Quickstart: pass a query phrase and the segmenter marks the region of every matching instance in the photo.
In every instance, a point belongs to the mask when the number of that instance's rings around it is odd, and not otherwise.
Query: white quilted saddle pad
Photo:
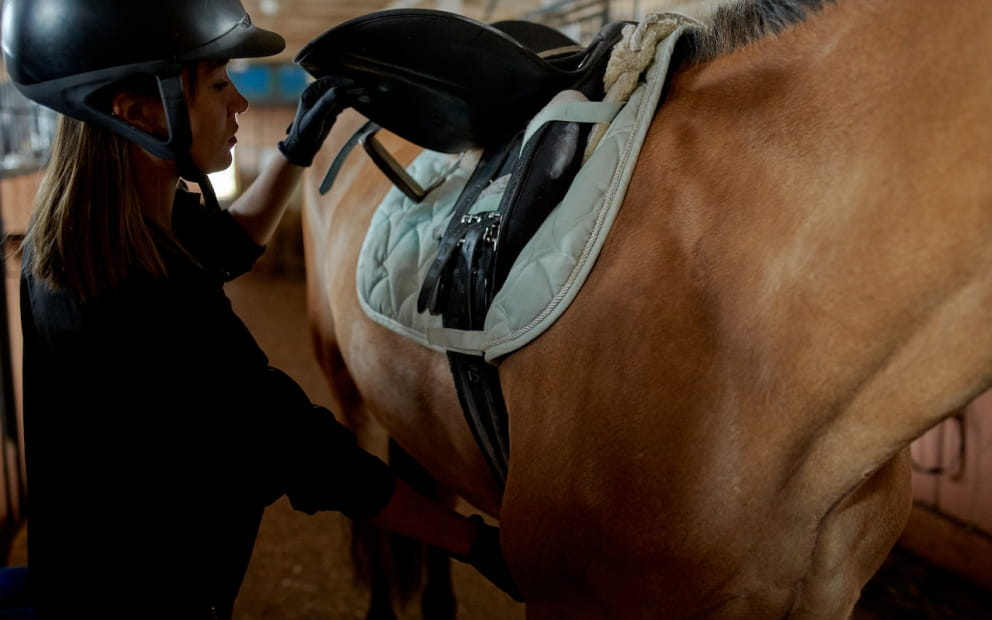
[[[646,71],[642,71],[621,102],[595,102],[551,104],[531,123],[528,133],[547,120],[612,121],[593,132],[597,141],[562,202],[556,207],[522,251],[496,296],[486,317],[484,331],[466,331],[443,328],[440,316],[418,313],[416,307],[421,284],[435,256],[441,232],[446,228],[455,202],[477,159],[469,154],[457,163],[458,157],[424,150],[407,170],[424,187],[456,166],[444,182],[419,204],[408,199],[393,187],[375,212],[358,260],[357,291],[361,306],[372,320],[431,349],[483,355],[489,362],[510,353],[537,338],[566,310],[589,274],[622,203],[641,146],[660,99],[676,40],[689,23],[681,20],[659,35]],[[472,214],[495,209],[505,184],[493,183],[472,207]]]

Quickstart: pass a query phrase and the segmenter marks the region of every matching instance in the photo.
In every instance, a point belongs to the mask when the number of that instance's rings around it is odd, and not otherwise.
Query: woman
[[[206,174],[229,166],[240,114],[248,104],[227,77],[227,59],[273,55],[285,47],[281,36],[253,27],[239,0],[179,0],[145,4],[130,0],[5,0],[3,16],[3,54],[8,73],[23,94],[63,114],[26,237],[21,294],[24,348],[26,450],[30,515],[29,558],[36,616],[62,618],[89,612],[103,618],[228,618],[245,572],[264,507],[285,494],[300,511],[337,510],[444,548],[515,594],[499,553],[496,530],[425,499],[397,480],[383,463],[357,447],[353,437],[328,411],[313,404],[291,379],[272,367],[231,308],[221,285],[251,267],[275,228],[304,167],[311,162],[348,94],[316,81],[302,94],[294,122],[271,164],[228,210],[218,208]],[[185,189],[182,178],[199,183],[205,201]]]

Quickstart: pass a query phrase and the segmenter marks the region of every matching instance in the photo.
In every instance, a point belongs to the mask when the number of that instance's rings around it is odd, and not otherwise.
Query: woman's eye
[[[223,80],[221,81],[215,82],[213,86],[216,90],[221,91],[225,89],[230,83],[231,82],[227,80]]]

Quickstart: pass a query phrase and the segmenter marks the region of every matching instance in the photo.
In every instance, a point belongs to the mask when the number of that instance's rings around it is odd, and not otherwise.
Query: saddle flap
[[[388,130],[422,147],[445,153],[457,153],[497,142],[521,127],[546,103],[549,91],[557,92],[574,80],[574,74],[548,61],[500,29],[453,13],[424,9],[391,9],[364,15],[335,26],[306,45],[294,60],[315,77],[332,75],[353,81],[370,95],[353,103],[355,109]],[[528,36],[547,45],[551,43]]]

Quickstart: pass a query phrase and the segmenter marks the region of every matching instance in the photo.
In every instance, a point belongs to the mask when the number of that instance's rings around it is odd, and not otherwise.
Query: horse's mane
[[[736,2],[721,6],[707,19],[707,26],[695,32],[691,37],[691,50],[689,60],[693,62],[704,62],[731,52],[769,35],[779,32],[796,23],[804,21],[810,13],[818,11],[826,4],[837,0],[739,0]]]

